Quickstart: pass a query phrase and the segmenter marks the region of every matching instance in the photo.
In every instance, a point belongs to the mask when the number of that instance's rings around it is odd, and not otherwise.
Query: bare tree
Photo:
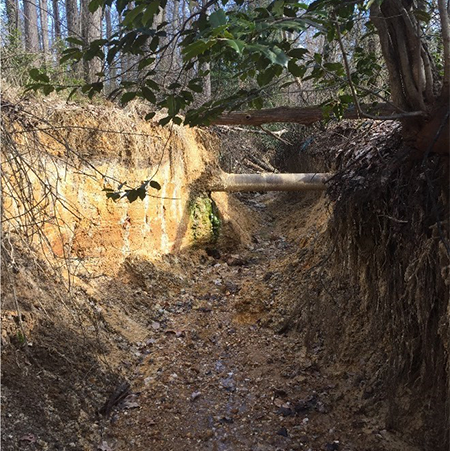
[[[18,0],[6,0],[6,11],[8,26],[8,31],[10,36],[16,36],[19,28],[19,9]]]
[[[37,13],[37,9],[34,0],[24,0],[23,4],[24,12],[24,20],[25,42],[25,47],[28,52],[33,53],[39,53],[39,39],[38,32]]]
[[[47,0],[39,0],[40,6],[40,20],[41,28],[40,26],[41,35],[42,49],[44,56],[44,61],[46,61],[48,57],[49,53],[49,39],[48,16],[48,5]]]
[[[54,33],[54,37],[55,41],[57,41],[61,39],[61,29],[60,14],[59,9],[58,0],[52,0],[53,18]]]
[[[82,32],[83,40],[86,45],[93,41],[101,38],[102,10],[98,9],[92,14],[89,10],[89,0],[82,0],[81,4],[82,20]],[[98,57],[94,57],[92,60],[84,60],[83,70],[84,68],[84,78],[87,83],[91,83],[95,80],[96,76],[101,70],[101,62]]]
[[[65,0],[66,12],[67,24],[68,36],[74,36],[79,38],[81,35],[80,29],[79,12],[77,2],[76,0]]]
[[[104,10],[105,30],[105,35],[106,39],[110,40],[112,36],[113,32],[111,12],[111,6],[106,6]],[[109,79],[107,87],[107,93],[111,93],[116,87],[116,80],[117,72],[116,63],[114,60],[109,66],[109,75],[108,79]]]

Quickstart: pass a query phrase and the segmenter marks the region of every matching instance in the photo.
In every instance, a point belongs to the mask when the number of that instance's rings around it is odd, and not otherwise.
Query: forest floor
[[[130,392],[111,411],[100,427],[102,436],[98,449],[103,451],[148,450],[252,450],[256,451],[283,450],[318,450],[377,451],[414,450],[393,432],[386,430],[374,400],[373,388],[366,386],[364,366],[352,368],[340,363],[326,365],[321,357],[323,350],[319,344],[307,351],[299,334],[277,333],[277,327],[267,327],[273,321],[274,299],[283,286],[279,283],[286,266],[298,259],[298,245],[282,234],[286,229],[286,195],[269,193],[250,198],[249,207],[260,220],[260,228],[254,236],[254,244],[238,253],[211,252],[212,256],[203,255],[195,262],[178,263],[179,274],[174,273],[172,282],[167,278],[163,289],[167,290],[169,297],[158,318],[151,323],[146,340],[137,344],[139,363],[129,371],[132,375]],[[308,215],[318,202],[306,203],[303,214]],[[309,229],[296,230],[299,238],[304,238]],[[320,221],[326,219],[322,204]]]

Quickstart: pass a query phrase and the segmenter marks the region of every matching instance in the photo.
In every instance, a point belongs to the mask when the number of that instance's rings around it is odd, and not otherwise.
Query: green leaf
[[[44,85],[42,88],[43,91],[45,95],[48,95],[55,90],[54,86],[50,85]]]
[[[161,190],[161,186],[157,181],[153,180],[152,179],[149,183],[149,185],[153,188],[157,190]]]
[[[225,39],[225,42],[239,54],[241,54],[245,46],[245,42],[241,40],[237,39]]]
[[[178,112],[179,108],[177,99],[178,98],[173,95],[169,95],[167,98],[166,103],[168,110],[168,112],[169,116],[173,117]]]
[[[263,107],[264,103],[263,99],[260,97],[255,98],[257,99],[252,100],[251,105],[253,108],[257,109],[261,109]]]
[[[39,71],[37,68],[31,68],[33,69],[29,70],[29,74],[32,79],[38,81],[39,79],[40,72]]]
[[[353,102],[354,100],[352,95],[348,94],[342,94],[344,95],[340,95],[339,98],[340,102],[344,104],[349,104]]]
[[[180,92],[180,94],[188,104],[192,102],[193,102],[194,98],[191,92],[184,90]]]
[[[157,36],[155,36],[151,41],[149,45],[149,49],[153,52],[155,52],[157,50],[159,43],[159,37]]]
[[[146,67],[153,63],[155,60],[155,58],[151,58],[151,57],[149,58],[145,58],[139,61],[138,68],[140,70],[141,70]],[[109,52],[108,55],[109,57]]]
[[[420,21],[422,21],[426,23],[428,23],[431,21],[432,17],[429,13],[423,10],[417,9],[416,8],[413,12],[414,16]]]
[[[200,93],[203,91],[203,87],[199,84],[197,83],[193,80],[191,80],[188,84],[188,88],[193,91],[199,93]]]
[[[91,84],[92,90],[97,91],[95,92],[100,92],[102,90],[104,85],[103,82],[96,82]]]
[[[143,12],[142,22],[144,26],[147,26],[152,25],[153,19],[155,15],[158,11],[159,10],[160,2],[156,0],[152,0],[147,6],[144,13]]]
[[[84,42],[80,39],[73,37],[69,37],[65,39],[67,40],[66,41],[71,44],[82,46],[84,45]]]
[[[159,86],[156,82],[151,79],[146,79],[146,81],[145,82],[148,87],[156,91],[158,91],[160,90]]]
[[[213,45],[214,45],[215,41],[211,41],[197,40],[191,44],[186,47],[182,50],[183,56],[184,61],[187,61],[193,58],[202,54],[207,50]]]
[[[125,195],[130,203],[134,202],[138,198],[139,194],[138,190],[126,190],[126,194]]]
[[[143,201],[146,196],[146,185],[144,182],[136,191],[139,198]]]
[[[142,94],[145,99],[154,104],[156,103],[156,97],[152,90],[145,86],[143,87],[142,88]]]
[[[170,116],[167,116],[159,120],[159,125],[164,126],[168,124],[170,122],[171,118]]]
[[[289,60],[286,54],[281,49],[277,47],[274,47],[269,50],[268,48],[266,52],[265,52],[269,57],[270,61],[275,64],[277,64],[281,66],[287,66],[287,64]]]
[[[136,97],[137,93],[135,92],[126,92],[126,93],[122,95],[121,99],[121,103],[124,104],[125,104],[132,100]]]
[[[179,125],[181,125],[183,121],[181,117],[177,116],[175,116],[172,120],[174,124]]]
[[[34,68],[29,71],[29,73],[30,77],[34,80],[45,83],[49,83],[50,81],[49,77],[44,73],[39,71],[37,68]]]
[[[92,0],[89,4],[88,6],[89,12],[94,13],[102,4],[103,3],[102,0]]]
[[[341,63],[337,62],[334,63],[324,63],[323,65],[327,70],[338,73],[336,74],[338,75],[343,75],[345,74],[343,65]]]
[[[295,77],[301,77],[305,74],[306,70],[306,67],[304,66],[298,66],[292,59],[288,64],[288,69],[291,74]]]
[[[260,87],[264,86],[271,82],[276,75],[276,69],[274,66],[270,66],[267,70],[264,71],[259,73],[257,77],[257,82]]]
[[[106,193],[106,199],[112,199],[113,201],[117,201],[121,197],[120,193],[114,192],[111,193],[110,192]]]
[[[220,9],[211,14],[212,15],[208,18],[210,23],[214,28],[226,25],[227,21],[226,15],[224,11]]]
[[[304,48],[293,48],[295,49],[291,49],[288,53],[289,56],[294,58],[301,59],[305,56],[304,55],[308,53],[308,50]]]
[[[133,25],[136,18],[140,15],[144,9],[146,5],[142,4],[132,9],[127,11],[125,17],[122,22],[122,25],[126,27]]]
[[[172,83],[166,88],[170,90],[175,90],[181,87],[181,84],[177,82],[173,82],[175,83]]]
[[[155,112],[153,112],[146,114],[145,119],[146,121],[147,119],[147,121],[152,119],[156,114]]]

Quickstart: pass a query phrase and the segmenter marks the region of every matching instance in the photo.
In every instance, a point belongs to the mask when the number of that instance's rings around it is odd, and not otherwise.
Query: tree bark
[[[80,28],[79,13],[77,2],[76,0],[65,0],[66,9],[67,27],[67,33],[68,37],[74,36],[72,37],[80,38],[81,36]]]
[[[37,10],[35,0],[24,0],[23,4],[24,10],[24,17],[25,39],[25,48],[28,52],[37,54],[39,51],[39,40],[38,31],[37,14]]]
[[[210,191],[238,192],[261,191],[321,191],[326,189],[325,182],[333,175],[326,173],[302,173],[280,174],[267,173],[255,174],[232,174],[223,172],[220,176],[218,180],[213,182]]]
[[[44,60],[46,63],[49,55],[49,40],[48,17],[48,5],[47,0],[40,0],[40,19],[41,25],[42,49],[44,57]]]
[[[243,112],[233,112],[221,115],[211,120],[211,124],[216,125],[261,125],[267,123],[283,122],[309,125],[325,119],[321,106],[312,106],[303,108],[289,107],[281,107],[270,109],[258,110]],[[396,109],[392,106],[388,104],[380,104],[376,107],[367,107],[361,105],[363,111],[367,112],[374,116],[378,115],[384,120],[390,119],[389,115],[396,119]],[[357,109],[351,108],[344,111],[344,119],[360,119]]]
[[[108,94],[115,90],[117,85],[116,82],[117,70],[115,61],[111,61],[113,62],[109,65],[109,80],[107,88]],[[112,35],[113,33],[111,15],[111,6],[106,6],[104,11],[105,25],[106,39],[111,40]]]
[[[58,0],[52,0],[53,17],[54,31],[54,35],[55,41],[59,41],[61,38],[61,29],[60,14],[59,9]]]
[[[14,40],[18,38],[19,22],[19,9],[18,0],[6,0],[6,11],[8,26],[8,30],[10,35],[10,39],[13,38]]]
[[[450,92],[450,27],[449,8],[446,4],[445,0],[438,0],[439,12],[442,30],[443,44],[444,77],[442,91],[442,97],[448,99]]]
[[[82,30],[83,40],[86,46],[93,41],[101,38],[101,29],[102,13],[101,9],[97,9],[94,13],[91,13],[88,8],[90,1],[88,0],[82,0],[81,6],[82,12]],[[98,57],[94,57],[93,59],[83,62],[84,76],[86,83],[93,83],[97,78],[96,74],[101,71],[101,61]]]

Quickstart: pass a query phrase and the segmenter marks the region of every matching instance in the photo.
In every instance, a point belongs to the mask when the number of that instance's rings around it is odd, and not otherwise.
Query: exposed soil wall
[[[179,127],[163,128],[152,122],[144,122],[138,105],[126,111],[111,106],[105,107],[82,106],[43,102],[15,105],[6,103],[3,107],[3,120],[10,142],[4,141],[6,161],[13,152],[16,159],[5,165],[5,177],[9,182],[5,188],[4,211],[7,227],[22,227],[21,220],[25,210],[37,206],[45,218],[43,231],[56,258],[71,260],[72,264],[87,269],[108,266],[112,269],[128,256],[133,255],[150,258],[167,253],[177,252],[199,240],[215,240],[207,216],[206,223],[193,229],[193,206],[199,198],[207,196],[206,183],[216,170],[215,151],[217,144],[211,135],[203,131]],[[152,178],[162,186],[160,190],[149,188],[147,196],[132,203],[125,198],[116,202],[107,198],[103,188],[115,189],[124,184],[122,189],[138,187],[142,182]],[[25,178],[29,179],[28,193],[23,198],[18,196],[19,186]],[[228,201],[223,195],[224,227],[230,220]],[[239,239],[246,239],[241,230],[237,232]],[[46,200],[47,189],[52,191]],[[31,192],[34,199],[26,198]]]
[[[316,223],[310,223],[311,237],[300,241],[299,260],[286,267],[284,278],[287,289],[278,301],[287,311],[286,318],[274,316],[275,322],[283,333],[293,328],[302,334],[311,350],[323,347],[327,356],[324,360],[338,371],[351,368],[360,375],[364,384],[361,396],[369,401],[366,410],[382,414],[387,430],[398,430],[410,435],[412,442],[427,450],[447,450],[449,440],[449,268],[449,204],[448,200],[449,170],[448,159],[433,154],[423,161],[409,161],[408,149],[402,148],[399,127],[392,123],[376,124],[370,122],[354,126],[347,124],[334,127],[325,134],[317,131],[305,139],[311,149],[307,155],[292,150],[285,164],[301,171],[315,160],[317,171],[329,168],[331,160],[337,174],[330,184],[328,205],[317,206]],[[291,206],[286,226],[295,234],[292,221],[305,208],[307,200],[294,195],[290,197]],[[298,225],[305,226],[302,218]]]

